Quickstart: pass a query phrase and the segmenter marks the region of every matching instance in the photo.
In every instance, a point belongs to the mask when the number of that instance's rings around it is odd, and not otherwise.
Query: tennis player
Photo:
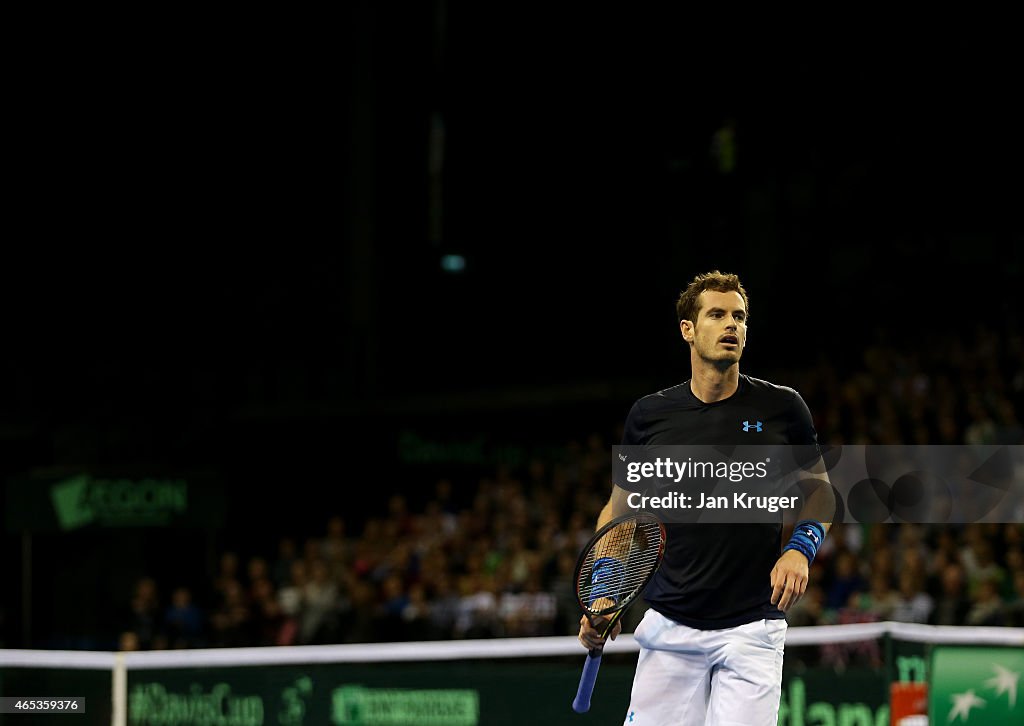
[[[792,537],[783,549],[781,540],[782,524],[669,524],[664,562],[645,592],[650,607],[634,634],[641,647],[626,720],[631,726],[654,726],[710,724],[775,725],[779,708],[786,623],[783,612],[799,600],[807,586],[809,566],[827,531],[834,507],[831,487],[824,487],[805,501]],[[737,276],[715,271],[697,276],[676,302],[680,329],[690,351],[692,377],[684,383],[641,398],[632,407],[627,418],[622,445],[785,444],[818,445],[809,409],[797,391],[740,374],[739,364],[747,339],[748,296]],[[628,491],[616,485],[597,525],[633,510],[627,504]],[[578,639],[588,649],[601,645],[602,618],[593,623],[583,617]],[[610,636],[619,634],[617,623]]]

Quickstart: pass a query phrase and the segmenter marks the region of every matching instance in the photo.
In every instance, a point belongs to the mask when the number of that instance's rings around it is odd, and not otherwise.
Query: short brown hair
[[[707,290],[719,292],[727,292],[734,291],[739,293],[743,300],[746,311],[749,319],[749,302],[747,294],[737,275],[724,273],[716,270],[706,273],[697,275],[680,295],[676,304],[677,317],[679,321],[688,320],[695,322],[700,310],[698,303],[701,293]]]

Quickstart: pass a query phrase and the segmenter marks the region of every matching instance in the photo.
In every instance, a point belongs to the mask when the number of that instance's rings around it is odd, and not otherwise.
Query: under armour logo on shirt
[[[756,421],[753,425],[748,421],[743,421],[743,431],[746,432],[753,430],[756,432],[762,432],[763,428],[763,423],[760,421]]]

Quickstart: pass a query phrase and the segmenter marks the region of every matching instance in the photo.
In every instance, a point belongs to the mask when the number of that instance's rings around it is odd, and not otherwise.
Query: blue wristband
[[[624,567],[622,562],[614,558],[608,557],[602,557],[597,560],[592,568],[591,581],[592,586],[589,596],[589,606],[601,598],[609,598],[618,603],[618,598],[615,594],[619,588],[624,576]]]
[[[783,548],[783,552],[790,550],[797,550],[806,557],[809,565],[813,562],[815,556],[825,537],[825,530],[821,523],[815,520],[801,520],[795,525],[792,537],[787,545]]]

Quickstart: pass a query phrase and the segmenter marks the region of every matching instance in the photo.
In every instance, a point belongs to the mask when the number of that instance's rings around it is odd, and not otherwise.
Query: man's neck
[[[738,390],[739,376],[738,362],[723,369],[701,361],[692,361],[692,376],[690,386],[692,393],[701,401],[705,403],[713,403],[730,397]]]

